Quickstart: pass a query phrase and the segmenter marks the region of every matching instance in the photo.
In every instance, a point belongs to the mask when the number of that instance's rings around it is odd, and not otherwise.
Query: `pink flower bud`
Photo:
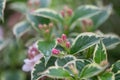
[[[92,26],[93,24],[92,20],[90,19],[83,19],[82,22],[83,26]]]
[[[67,39],[66,35],[64,34],[63,33],[61,37],[63,41],[66,41]]]
[[[70,42],[66,42],[66,47],[69,48],[70,48]]]
[[[62,39],[61,38],[57,38],[57,43],[61,44],[62,43]]]
[[[50,32],[48,28],[46,31],[45,29],[45,33],[49,33]]]
[[[52,50],[52,54],[57,55],[60,53],[60,50],[58,50],[54,48]]]
[[[40,24],[38,25],[39,29],[42,29],[44,27],[42,26],[44,25]]]
[[[53,27],[53,23],[51,23],[53,22],[49,23],[49,27],[52,28]]]
[[[60,12],[63,17],[65,16],[65,13],[62,9],[61,12]]]
[[[44,29],[48,28],[47,27],[47,25],[45,24],[43,24]]]
[[[68,9],[67,12],[68,15],[71,16],[73,12],[72,9]]]

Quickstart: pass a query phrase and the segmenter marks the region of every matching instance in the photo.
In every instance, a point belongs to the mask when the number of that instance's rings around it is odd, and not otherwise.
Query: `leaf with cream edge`
[[[106,49],[102,41],[101,40],[98,44],[97,43],[94,51],[93,58],[93,59],[95,63],[100,64],[104,61],[107,61],[107,54]]]
[[[89,64],[85,66],[82,70],[81,74],[80,75],[80,79],[87,79],[97,75],[103,71],[104,69],[98,65],[94,63],[90,64]]]
[[[97,43],[98,43],[98,42],[100,39],[101,38],[97,35],[93,33],[87,32],[86,33],[82,33],[75,38],[77,39],[74,40],[70,50],[70,53],[73,54],[81,52],[88,48],[89,48]]]
[[[10,9],[17,11],[18,12],[22,13],[22,14],[26,14],[27,11],[28,11],[28,9],[26,3],[23,2],[14,2],[14,3],[12,3],[9,5]],[[18,6],[19,4],[20,6]],[[21,6],[21,7],[20,7]]]
[[[4,12],[6,1],[7,0],[0,0],[0,19],[2,19],[3,21]]]
[[[49,67],[48,70],[43,73],[44,74],[49,77],[54,78],[65,79],[66,77],[66,79],[71,77],[71,76],[68,71],[61,67]]]
[[[79,73],[79,76],[83,68],[87,65],[91,63],[89,60],[81,59],[76,59],[75,61],[76,67]]]
[[[13,31],[14,35],[18,38],[19,38],[25,33],[30,30],[31,26],[30,26],[29,22],[25,21],[23,21],[18,23],[14,26]]]
[[[43,58],[38,62],[34,65],[34,68],[31,73],[31,80],[38,80],[44,76],[44,75],[41,74],[45,71],[47,71],[45,70],[49,68],[47,67],[54,66],[54,61],[55,63],[56,59],[55,57],[51,57],[46,65],[45,64],[45,59]]]
[[[37,42],[38,48],[38,49],[43,55],[45,59],[45,63],[46,65],[49,60],[52,54],[51,52],[53,48],[54,48],[56,44],[54,40],[52,41],[39,41]]]
[[[115,75],[115,80],[120,80],[120,69]]]
[[[75,10],[71,19],[69,23],[69,25],[71,25],[72,30],[76,25],[76,24],[84,19],[90,18],[93,22],[93,27],[94,25],[93,29],[96,29],[97,28],[103,23],[107,20],[110,15],[111,11],[111,6],[109,6],[103,9],[96,7],[98,6],[88,5],[82,5],[84,6],[80,6],[77,10]]]
[[[67,63],[76,59],[75,57],[71,55],[66,55],[68,56],[65,56],[61,58],[61,57],[56,60],[55,65],[57,66],[61,66],[62,67],[67,64]]]
[[[82,70],[86,65],[90,64],[90,61],[83,59],[76,59],[74,60],[73,60],[69,62],[65,65],[64,66],[65,69],[72,75],[76,75],[77,74],[79,76]]]
[[[98,77],[99,80],[116,80],[114,74],[111,72],[103,72],[105,73],[101,73]]]
[[[114,34],[107,34],[103,35],[103,42],[107,49],[110,49],[115,47],[116,45],[120,44],[120,37]]]
[[[34,15],[39,16],[53,20],[58,22],[63,23],[63,19],[61,15],[56,12],[56,11],[48,9],[39,9],[30,14]]]
[[[112,70],[114,73],[118,73],[116,72],[120,71],[120,60],[119,60],[113,64],[112,66]]]

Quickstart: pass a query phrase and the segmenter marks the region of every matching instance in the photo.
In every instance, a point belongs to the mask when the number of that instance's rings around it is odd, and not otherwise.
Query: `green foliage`
[[[62,16],[55,11],[54,10],[46,9],[40,9],[36,10],[36,11],[32,13],[34,15],[43,17],[48,18],[52,20],[54,20],[58,22],[63,23],[63,21]]]
[[[55,57],[51,57],[46,65],[45,62],[44,58],[41,59],[41,61],[37,62],[36,66],[35,64],[33,71],[32,69],[32,74],[31,77],[32,75],[31,79],[33,80],[36,80],[43,77],[45,75],[42,74],[48,67],[53,66],[54,66],[54,61],[57,59]]]
[[[83,33],[77,36],[77,37],[72,44],[71,51],[70,53],[72,54],[81,52],[82,51],[83,51],[88,48],[96,44],[100,39],[101,38],[97,35],[92,33]]]
[[[2,19],[3,21],[4,12],[6,1],[7,0],[0,0],[0,19]]]
[[[82,5],[77,8],[75,6],[75,10],[74,12],[71,8],[65,7],[63,10],[59,11],[59,9],[54,10],[49,8],[44,8],[49,6],[51,1],[52,0],[37,0],[41,2],[34,2],[35,0],[32,1],[32,4],[24,0],[8,0],[8,6],[11,10],[6,13],[12,16],[13,16],[12,13],[20,13],[20,15],[16,15],[13,17],[12,17],[14,26],[12,29],[16,39],[9,42],[8,46],[6,48],[7,41],[5,37],[5,40],[0,34],[0,50],[4,50],[2,54],[0,54],[0,59],[3,65],[4,69],[9,68],[9,66],[13,70],[15,70],[21,67],[21,59],[25,58],[25,54],[20,54],[25,52],[27,50],[23,49],[33,43],[31,42],[30,38],[32,38],[33,42],[37,41],[37,43],[34,50],[27,53],[28,59],[27,57],[28,62],[28,64],[26,60],[24,61],[28,66],[30,61],[30,63],[32,63],[30,67],[33,66],[33,68],[31,74],[31,80],[37,80],[42,79],[47,80],[54,80],[52,79],[59,80],[113,80],[119,80],[120,78],[120,60],[114,63],[115,62],[109,62],[111,61],[107,55],[107,49],[112,49],[116,47],[120,42],[120,37],[115,34],[97,34],[93,32],[104,23],[109,17],[112,11],[113,11],[111,6],[102,7],[90,5]],[[0,80],[24,80],[25,78],[24,73],[23,73],[19,71],[12,72],[14,71],[5,71],[7,72],[3,73],[1,71],[3,71],[0,66],[0,72],[2,76],[1,78],[0,76]],[[5,6],[6,0],[0,0],[0,18],[3,19],[3,14]],[[43,57],[37,62],[35,57],[36,56],[35,51],[38,53],[42,54]],[[22,16],[18,23],[17,24],[16,18],[20,17],[21,14]],[[5,19],[8,23],[11,19],[12,18],[8,15],[4,17],[10,17],[10,19]],[[56,51],[60,52],[58,54],[54,54],[53,51],[53,47]],[[79,1],[73,0],[75,1],[65,0],[67,2],[73,2],[77,3]],[[14,36],[8,32],[8,33],[4,34],[6,38],[7,34],[11,36],[8,37]],[[82,2],[81,3],[87,0],[78,0]],[[24,34],[29,31],[32,31],[28,34]],[[58,37],[64,33],[64,35],[59,38]],[[90,4],[92,2],[86,1]],[[23,41],[19,39],[22,37]],[[5,23],[4,25],[10,25]],[[10,29],[12,28],[4,28],[12,30]],[[16,55],[20,57],[16,58]],[[15,18],[16,23],[15,21],[14,23],[14,18]],[[57,41],[54,40],[57,38]],[[1,55],[3,56],[5,57],[1,57]],[[13,12],[9,12],[12,11],[13,9]],[[31,47],[30,45],[29,50]],[[53,7],[52,4],[51,7]],[[40,25],[45,25],[43,26]],[[25,44],[24,46],[22,45]]]
[[[100,80],[116,80],[114,74],[110,72],[106,72],[102,74],[98,77],[99,79]]]
[[[95,63],[99,64],[103,62],[103,61],[107,61],[107,54],[104,44],[100,41],[96,46],[94,51],[94,55],[93,58]]]
[[[69,23],[71,27],[73,27],[77,24],[75,23],[79,23],[77,22],[80,21],[86,18],[88,18],[92,19],[93,23],[93,27],[94,25],[93,29],[95,29],[99,27],[102,23],[106,21],[109,16],[111,11],[111,7],[109,7],[105,9],[101,9],[95,6],[89,5],[83,5],[85,6],[81,6],[77,8],[73,14],[73,15]]]
[[[69,55],[66,56],[62,58],[58,58],[55,63],[56,66],[59,66],[63,67],[64,66],[69,62],[76,59],[74,58],[76,57]]]
[[[112,71],[116,73],[120,71],[120,66],[119,68],[120,64],[120,60],[118,61],[112,65]]]
[[[45,64],[47,64],[47,63],[50,58],[52,54],[51,51],[53,47],[54,49],[55,45],[55,41],[54,40],[52,41],[38,41],[37,45],[38,43],[38,48],[39,50],[43,55],[45,59]]]
[[[13,32],[16,37],[19,38],[25,33],[28,31],[29,31],[30,27],[31,28],[29,23],[27,21],[23,21],[19,23],[14,26]]]
[[[24,76],[23,72],[19,71],[7,71],[3,73],[2,74],[0,78],[0,80],[25,80],[25,76]]]
[[[70,76],[69,72],[64,69],[65,68],[57,67],[51,67],[45,72],[43,73],[49,76],[49,77],[58,78],[69,78]]]
[[[94,76],[99,74],[99,73],[103,71],[103,69],[99,66],[96,64],[92,64],[85,66],[82,71],[80,75],[81,80],[82,79],[86,79]]]

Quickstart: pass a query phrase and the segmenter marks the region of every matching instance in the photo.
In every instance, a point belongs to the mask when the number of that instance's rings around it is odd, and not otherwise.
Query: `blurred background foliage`
[[[23,36],[22,35],[21,39],[18,39],[14,36],[12,31],[13,27],[16,23],[25,19],[25,15],[16,10],[11,9],[10,5],[17,2],[21,2],[25,4],[25,6],[18,5],[16,6],[22,9],[27,5],[28,0],[7,0],[6,7],[4,13],[4,22],[1,21],[0,24],[0,28],[2,32],[0,32],[0,36],[2,36],[2,38],[5,44],[7,44],[6,46],[0,47],[0,80],[30,80],[30,73],[26,73],[21,70],[22,64],[23,64],[23,60],[25,59],[27,51],[27,46],[25,46],[29,44],[30,43],[26,44],[26,42],[27,42],[36,35],[31,33],[37,33],[34,31],[25,33],[27,34]],[[73,9],[74,11],[78,6],[82,5],[91,4],[101,7],[101,8],[108,5],[112,5],[113,6],[113,10],[111,15],[107,21],[98,28],[104,33],[114,33],[120,36],[120,0],[51,0],[50,5],[46,5],[47,1],[50,1],[48,0],[42,0],[40,8],[45,7],[52,8],[50,9],[55,9],[56,11],[60,11],[66,5]],[[109,58],[111,62],[115,62],[116,60],[120,59],[120,45],[118,45],[115,49],[112,50],[108,50],[108,54],[110,58]],[[3,42],[1,41],[0,41],[1,44]],[[14,6],[13,8],[15,8]],[[4,49],[1,49],[2,48]]]

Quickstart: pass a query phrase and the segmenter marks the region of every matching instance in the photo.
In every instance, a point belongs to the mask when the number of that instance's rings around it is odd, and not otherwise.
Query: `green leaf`
[[[68,71],[63,68],[59,67],[49,67],[49,69],[43,73],[46,75],[53,78],[64,78],[62,79],[67,78],[71,77]]]
[[[106,7],[107,8],[101,9],[99,7],[99,12],[93,16],[91,16],[91,18],[93,22],[93,27],[94,25],[93,29],[95,30],[96,29],[108,19],[112,11],[112,6],[110,5]]]
[[[112,71],[115,73],[117,73],[120,69],[120,60],[118,61],[112,65]]]
[[[116,45],[120,44],[120,37],[114,34],[106,34],[102,36],[104,37],[103,40],[104,45],[105,43],[106,48],[110,49],[115,47]]]
[[[94,63],[92,64],[86,65],[82,70],[81,75],[80,73],[80,78],[83,79],[87,79],[97,75],[103,71],[103,69],[98,65]]]
[[[77,23],[77,22],[82,20],[86,18],[90,18],[93,22],[94,29],[95,29],[108,19],[109,16],[111,12],[111,6],[108,7],[104,9],[99,8],[95,6],[89,5],[82,5],[84,6],[80,6],[77,10],[76,9],[72,17],[70,22],[68,23],[72,26],[70,27],[74,27]]]
[[[40,59],[42,60],[40,61],[36,64],[35,64],[34,68],[31,73],[31,77],[32,75],[31,80],[37,80],[45,75],[42,75],[43,72],[49,68],[47,67],[54,66],[54,61],[55,63],[56,59],[55,57],[51,57],[46,65],[45,66],[45,62],[44,58]]]
[[[10,8],[21,13],[25,14],[28,10],[28,9],[25,3],[23,2],[13,2],[15,3],[11,3],[9,6]],[[19,5],[21,6],[18,6]]]
[[[39,16],[53,20],[58,22],[63,23],[63,19],[61,15],[56,12],[56,11],[48,9],[39,9],[32,13],[32,14],[38,16]]]
[[[25,74],[23,72],[19,71],[4,71],[1,75],[0,80],[25,80]]]
[[[39,24],[47,24],[51,21],[49,19],[39,16],[33,15],[28,13],[26,17],[27,17],[27,19],[31,24],[34,29],[39,32],[40,31],[38,27]]]
[[[114,74],[111,72],[105,72],[103,73],[98,76],[99,80],[116,80]]]
[[[75,57],[71,55],[68,55],[61,58],[58,58],[55,63],[56,66],[61,66],[62,67],[66,65],[67,63],[76,59]]]
[[[80,74],[82,70],[86,65],[90,64],[90,61],[83,59],[76,59],[75,61],[76,67],[79,72],[79,74]]]
[[[29,23],[27,21],[23,21],[18,23],[14,26],[13,31],[14,35],[18,38],[20,37],[25,33],[31,28]]]
[[[4,12],[6,1],[7,0],[0,0],[0,19],[2,19],[3,21]]]
[[[100,41],[96,46],[94,52],[94,54],[93,59],[95,63],[99,64],[104,61],[107,61],[107,53],[104,45],[102,41]]]
[[[81,34],[77,36],[77,37],[73,42],[70,53],[72,54],[81,52],[82,51],[96,44],[100,39],[101,38],[97,35],[93,33],[81,33]]]
[[[115,75],[115,80],[120,80],[120,69]]]
[[[38,43],[37,43],[39,51],[44,55],[45,60],[45,64],[47,64],[48,61],[52,54],[51,53],[52,48],[54,48],[56,44],[55,41],[38,41]]]

